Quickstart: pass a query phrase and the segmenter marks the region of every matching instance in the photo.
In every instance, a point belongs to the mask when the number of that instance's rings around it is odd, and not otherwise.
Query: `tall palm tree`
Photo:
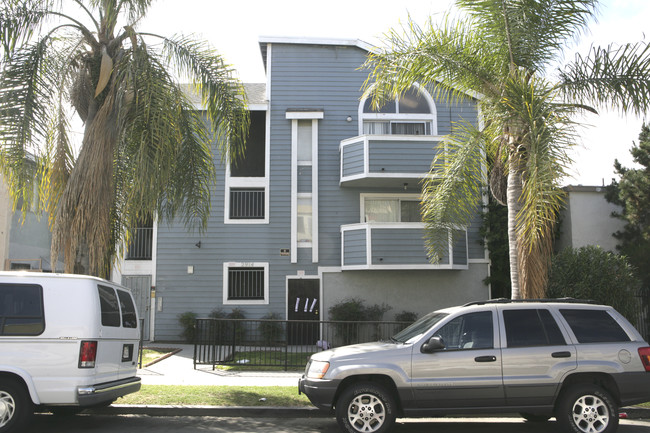
[[[575,117],[585,111],[595,112],[602,107],[616,107],[625,112],[641,113],[648,108],[650,99],[650,47],[642,42],[618,46],[592,47],[587,56],[577,55],[571,62],[561,63],[568,43],[579,37],[597,13],[597,0],[456,0],[456,6],[465,13],[458,18],[446,17],[440,25],[430,21],[422,28],[410,21],[405,29],[387,33],[388,50],[370,54],[365,64],[370,70],[364,96],[372,96],[376,105],[403,92],[417,82],[454,101],[471,95],[477,98],[482,126],[458,122],[441,147],[444,151],[433,161],[431,171],[423,186],[423,218],[428,229],[427,242],[432,256],[448,241],[444,232],[458,224],[469,224],[488,180],[494,196],[508,206],[508,228],[513,298],[543,297],[556,217],[563,200],[560,184],[571,161],[567,151],[577,140]],[[487,161],[492,161],[486,174]]]
[[[155,213],[163,219],[179,215],[188,226],[205,227],[210,207],[209,189],[215,174],[211,144],[215,139],[223,154],[236,158],[242,153],[249,122],[243,88],[219,55],[205,43],[182,36],[164,37],[138,30],[137,25],[151,5],[152,0],[10,0],[0,7],[2,51],[0,78],[0,164],[15,204],[27,210],[35,199],[35,181],[38,180],[40,202],[49,215],[52,232],[52,264],[63,253],[66,272],[72,272],[80,254],[88,254],[90,274],[106,275],[113,259],[120,252],[129,228]],[[73,109],[84,123],[83,136],[77,153],[71,143],[69,122]],[[192,83],[191,88],[203,98],[207,120],[195,108],[175,78]]]

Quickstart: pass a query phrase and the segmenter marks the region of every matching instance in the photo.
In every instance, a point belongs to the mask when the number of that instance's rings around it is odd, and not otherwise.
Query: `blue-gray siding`
[[[341,225],[360,223],[360,193],[404,193],[403,188],[383,189],[354,187],[340,188],[340,141],[358,135],[358,106],[367,72],[359,69],[365,58],[366,52],[356,47],[273,44],[268,66],[272,79],[268,116],[271,126],[268,144],[270,151],[269,224],[224,224],[224,170],[216,151],[217,183],[211,197],[212,212],[205,232],[188,231],[180,221],[160,224],[158,234],[156,296],[162,300],[156,313],[156,340],[179,339],[178,315],[189,310],[205,317],[216,308],[228,312],[234,308],[244,309],[248,318],[259,318],[273,311],[284,317],[286,309],[286,275],[318,275],[318,267],[341,267]],[[324,116],[318,127],[318,142],[319,264],[312,263],[311,249],[298,249],[298,263],[290,263],[290,257],[279,251],[290,248],[291,162],[291,121],[286,118],[287,109],[323,110]],[[267,305],[223,305],[223,262],[261,262],[269,264],[269,301]],[[439,135],[451,131],[451,122],[466,119],[476,122],[476,110],[471,100],[452,105],[441,99],[436,101]],[[306,168],[299,171],[298,187],[300,192],[311,192],[311,171]],[[478,239],[478,225],[469,228],[470,255],[483,257],[482,247],[475,248],[470,244]],[[397,148],[391,157],[397,161],[406,153]],[[429,160],[422,160],[421,166],[428,168]],[[358,162],[348,169],[358,170]],[[348,116],[354,117],[352,122],[345,121]],[[188,273],[188,266],[193,266],[193,273]],[[194,246],[201,240],[201,248]],[[361,260],[357,253],[354,260]]]

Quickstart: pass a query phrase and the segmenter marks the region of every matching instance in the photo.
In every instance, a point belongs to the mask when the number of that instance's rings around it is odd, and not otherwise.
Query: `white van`
[[[141,389],[140,378],[136,377],[140,337],[140,327],[132,295],[126,288],[98,278],[76,275],[0,272],[0,433],[23,431],[36,406],[81,408],[108,405],[118,398]]]

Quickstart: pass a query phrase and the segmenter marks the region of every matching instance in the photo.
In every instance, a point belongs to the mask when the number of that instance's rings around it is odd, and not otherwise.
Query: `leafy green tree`
[[[606,198],[609,202],[619,205],[622,209],[621,213],[616,213],[612,215],[626,222],[623,229],[616,232],[614,236],[618,241],[617,250],[627,257],[641,279],[646,290],[650,290],[650,268],[647,263],[650,256],[650,128],[649,124],[643,124],[639,137],[639,145],[635,144],[630,151],[639,168],[624,168],[617,159],[614,164],[616,173],[620,176],[620,180],[614,182],[607,188]]]
[[[490,274],[484,281],[485,284],[491,286],[491,293],[493,298],[509,298],[511,294],[511,288],[509,274],[508,238],[507,227],[507,209],[491,198],[482,216],[481,237],[487,244],[490,261]]]
[[[26,210],[33,204],[36,179],[43,208],[48,212],[53,233],[52,248],[53,264],[61,251],[64,255],[65,271],[72,272],[81,253],[89,255],[89,273],[105,276],[114,257],[119,253],[129,229],[154,213],[164,220],[179,216],[189,226],[205,227],[210,206],[210,185],[215,179],[212,144],[215,139],[223,154],[235,158],[242,154],[249,120],[242,86],[220,56],[206,44],[181,35],[165,37],[137,30],[137,26],[152,4],[151,0],[10,0],[0,5],[0,41],[3,52],[0,61],[0,165],[14,202]],[[206,107],[207,122],[178,85],[174,76],[191,83],[190,88],[201,97]],[[70,116],[74,110],[84,123],[83,137],[77,154],[70,140]]]
[[[548,296],[554,298],[570,297],[578,299],[590,299],[613,307],[631,321],[635,322],[639,309],[637,301],[638,290],[640,283],[626,257],[605,251],[601,247],[593,246],[586,246],[578,249],[568,248],[564,249],[553,258],[548,282]]]
[[[407,29],[390,31],[386,36],[388,50],[370,54],[365,64],[370,71],[364,96],[373,96],[375,106],[407,90],[416,82],[453,102],[472,96],[477,97],[481,118],[480,127],[460,121],[444,141],[423,188],[423,217],[428,229],[428,244],[432,258],[438,256],[447,242],[447,233],[459,224],[468,226],[480,200],[488,177],[494,196],[508,206],[508,233],[512,298],[544,296],[553,241],[554,226],[564,195],[561,182],[571,161],[567,151],[576,141],[575,116],[602,107],[616,107],[639,115],[650,105],[650,48],[645,42],[605,47],[592,47],[587,56],[578,55],[571,61],[561,65],[567,44],[585,32],[597,9],[597,0],[456,0],[456,6],[466,14],[456,19],[449,16],[439,25],[431,21],[423,28],[410,21]]]

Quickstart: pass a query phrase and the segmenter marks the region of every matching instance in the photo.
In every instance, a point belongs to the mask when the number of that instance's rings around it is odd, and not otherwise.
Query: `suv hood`
[[[387,352],[392,352],[400,350],[411,346],[401,343],[397,343],[382,341],[377,342],[365,343],[339,347],[318,353],[313,355],[312,359],[323,361],[329,361],[334,358],[338,360],[345,359],[352,359],[361,358],[367,355],[375,359],[387,354]]]

